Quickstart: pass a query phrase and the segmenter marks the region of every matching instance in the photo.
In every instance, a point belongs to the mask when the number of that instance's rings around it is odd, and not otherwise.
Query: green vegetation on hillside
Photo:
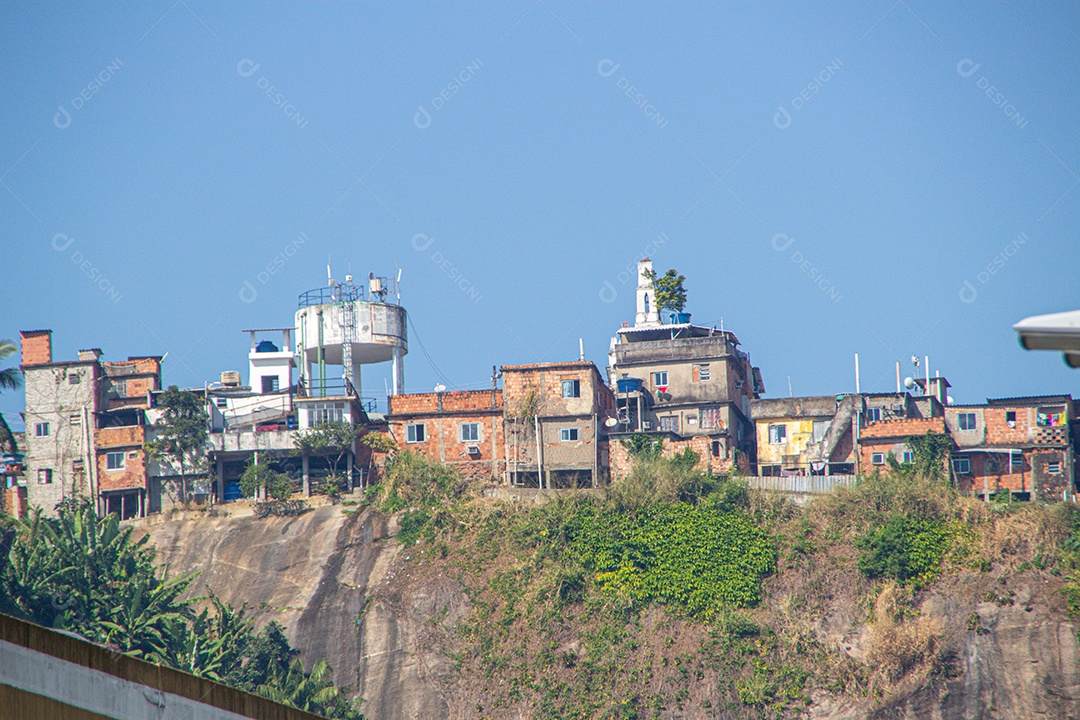
[[[959,630],[919,611],[922,599],[932,592],[950,593],[962,577],[973,608],[979,601],[1011,602],[1009,585],[1019,573],[1036,572],[1049,588],[1055,575],[1073,612],[1080,615],[1080,513],[1070,506],[981,502],[960,496],[943,477],[943,442],[931,436],[912,439],[917,460],[801,506],[749,489],[738,478],[710,477],[695,470],[698,459],[692,452],[665,459],[650,443],[631,439],[635,468],[606,490],[557,494],[543,503],[490,500],[450,469],[404,451],[392,460],[383,483],[369,491],[375,508],[398,514],[406,557],[426,591],[436,582],[451,582],[468,597],[468,611],[461,619],[433,618],[443,652],[456,663],[454,687],[475,697],[477,717],[630,718],[685,716],[736,718],[801,717],[814,690],[880,704],[902,689],[956,678],[962,664],[948,648],[957,633],[978,632],[978,615],[959,620]]]
[[[244,609],[235,609],[217,598],[185,598],[194,575],[168,577],[165,568],[155,566],[153,549],[146,546],[147,537],[132,541],[132,527],[121,527],[117,514],[99,518],[89,502],[71,499],[59,505],[57,519],[44,518],[38,510],[23,521],[0,523],[0,546],[7,559],[0,567],[0,611],[46,626],[71,631],[91,641],[149,661],[166,665],[332,718],[360,719],[361,715],[332,682],[330,667],[323,661],[316,662],[308,673],[276,621],[256,632]]]

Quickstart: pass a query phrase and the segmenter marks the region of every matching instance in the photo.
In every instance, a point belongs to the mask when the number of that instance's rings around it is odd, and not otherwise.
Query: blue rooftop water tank
[[[256,353],[273,352],[278,352],[279,348],[271,341],[267,340],[263,340],[258,343],[256,347]]]

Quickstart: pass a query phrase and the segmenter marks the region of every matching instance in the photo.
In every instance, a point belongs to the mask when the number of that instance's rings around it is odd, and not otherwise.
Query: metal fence
[[[748,476],[744,478],[751,488],[800,495],[827,494],[842,486],[852,486],[859,480],[857,475],[800,475],[798,476]]]

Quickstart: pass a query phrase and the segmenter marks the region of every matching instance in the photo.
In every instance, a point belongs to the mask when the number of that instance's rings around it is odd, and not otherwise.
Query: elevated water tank
[[[360,394],[361,365],[393,361],[393,394],[403,393],[403,357],[407,352],[406,309],[395,303],[385,301],[388,294],[384,288],[393,282],[380,278],[379,292],[368,294],[363,286],[355,285],[350,281],[308,291],[300,295],[295,318],[297,349],[301,374],[311,388],[325,388],[348,377],[356,393]],[[340,366],[340,370],[328,370],[326,366]]]

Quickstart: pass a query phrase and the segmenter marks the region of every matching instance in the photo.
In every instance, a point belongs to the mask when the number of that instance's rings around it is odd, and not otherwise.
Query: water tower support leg
[[[398,395],[403,394],[404,378],[403,355],[400,347],[394,347],[392,353],[393,359],[392,370],[393,394]]]

